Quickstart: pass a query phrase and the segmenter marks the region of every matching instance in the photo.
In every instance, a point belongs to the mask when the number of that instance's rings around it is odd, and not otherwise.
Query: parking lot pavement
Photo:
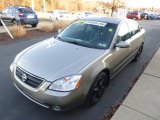
[[[160,45],[159,34],[160,28],[160,24],[155,23],[150,21],[148,25],[148,23],[143,23],[142,25],[146,30],[146,35],[145,39],[144,50],[138,62],[128,64],[115,78],[111,80],[110,84],[107,89],[106,89],[102,99],[101,99],[99,103],[92,107],[90,107],[82,106],[73,110],[66,112],[55,112],[44,108],[36,104],[29,100],[16,90],[11,80],[9,69],[10,65],[17,53],[29,46],[42,40],[46,38],[43,37],[36,39],[25,41],[16,42],[12,44],[4,45],[0,45],[0,104],[0,120],[45,120],[43,119],[52,120],[97,120],[101,118],[111,107],[117,103],[117,101],[121,101],[123,97],[126,92],[130,87],[130,85],[133,81],[139,77],[140,73],[142,73],[144,69],[144,68],[149,62],[158,49]],[[151,27],[146,27],[146,26],[150,26]],[[154,26],[159,26],[157,27]]]
[[[112,118],[111,120],[160,120],[160,71],[160,63],[159,65],[160,57],[160,48],[149,64],[142,75],[141,76],[138,81],[133,88],[123,103]]]
[[[0,26],[0,33],[2,33],[6,32],[6,31],[3,26]]]

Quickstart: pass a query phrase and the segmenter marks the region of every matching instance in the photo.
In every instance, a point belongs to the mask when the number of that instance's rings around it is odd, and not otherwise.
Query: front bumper
[[[51,84],[51,82],[45,81],[37,88],[34,88],[26,84],[16,76],[15,72],[16,70],[11,71],[11,76],[13,80],[15,87],[25,96],[34,102],[46,108],[55,109],[53,110],[60,111],[64,111],[69,110],[80,105],[85,101],[85,97],[82,90],[79,88],[73,91],[67,92],[62,92],[49,90],[48,88]]]

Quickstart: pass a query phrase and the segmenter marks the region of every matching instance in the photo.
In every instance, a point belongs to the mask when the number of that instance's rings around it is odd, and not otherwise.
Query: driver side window
[[[120,27],[117,38],[117,42],[124,41],[125,41],[131,37],[130,30],[129,32],[128,24],[125,22],[121,24]]]

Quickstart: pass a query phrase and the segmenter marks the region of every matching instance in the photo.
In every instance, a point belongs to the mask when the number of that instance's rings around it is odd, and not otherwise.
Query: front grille
[[[17,67],[16,70],[16,76],[25,83],[30,86],[34,88],[36,88],[40,86],[44,80],[41,78],[31,74],[22,69],[23,68]]]

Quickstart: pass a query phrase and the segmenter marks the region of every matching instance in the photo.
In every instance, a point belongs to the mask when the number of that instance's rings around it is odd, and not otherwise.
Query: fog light
[[[58,106],[53,106],[52,108],[56,111],[60,111],[62,109]]]

